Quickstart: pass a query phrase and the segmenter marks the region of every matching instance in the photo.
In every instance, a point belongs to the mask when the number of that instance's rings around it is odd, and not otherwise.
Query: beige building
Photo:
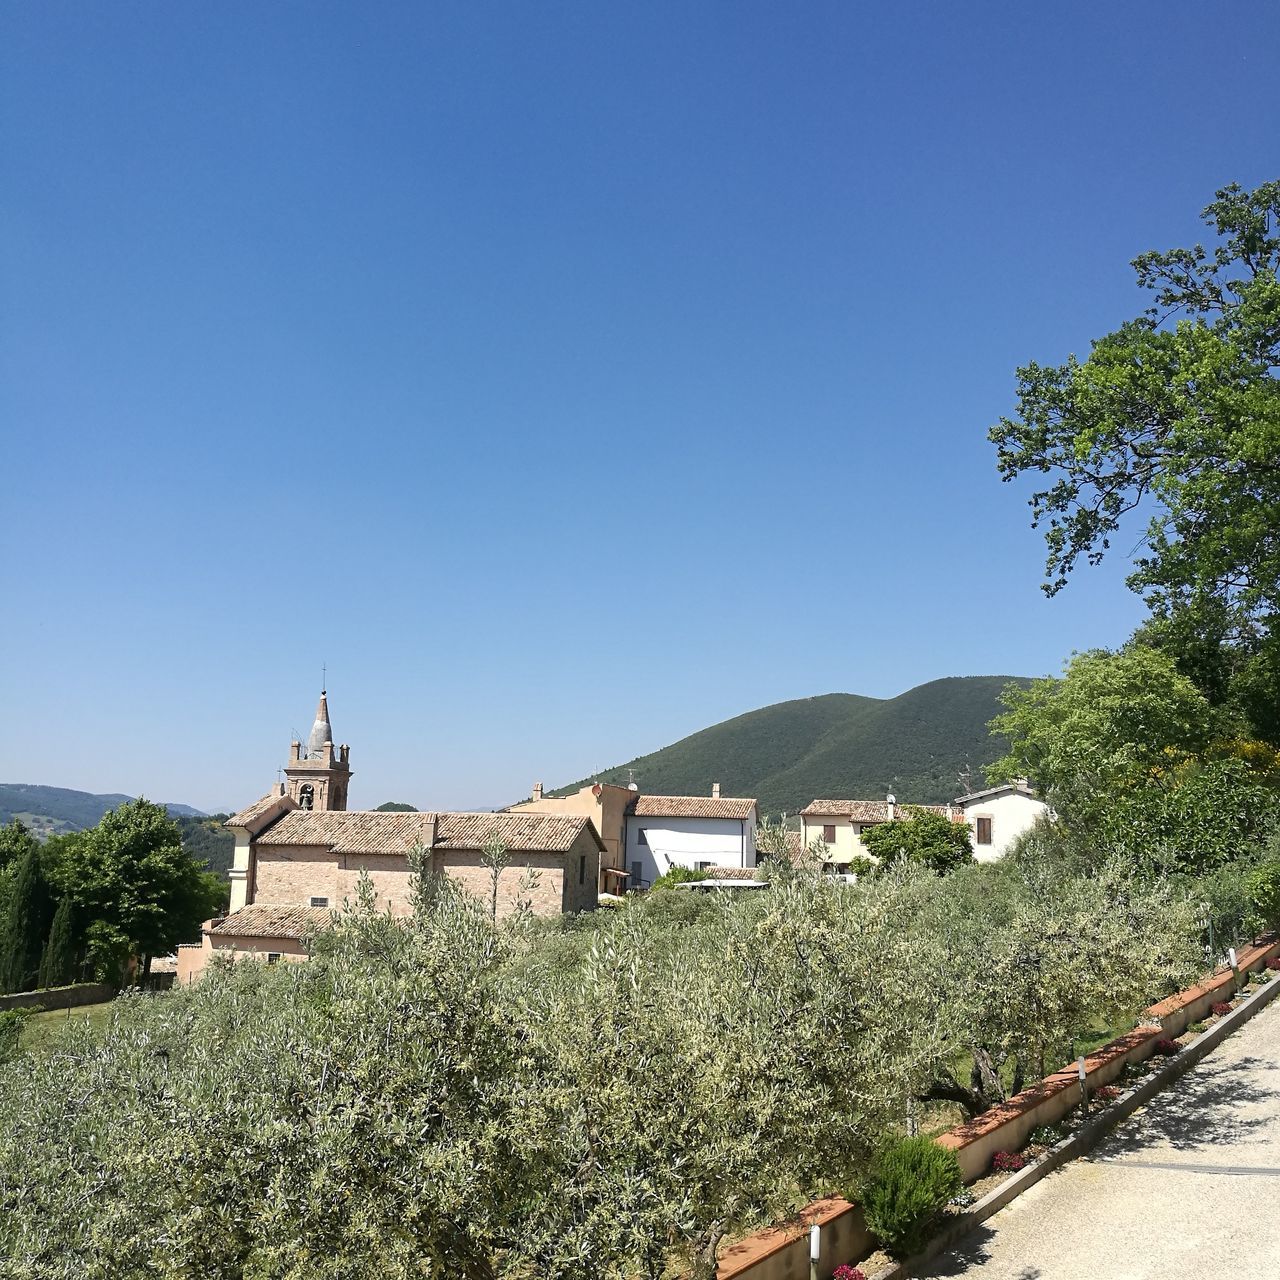
[[[304,956],[307,938],[329,923],[331,912],[353,897],[362,874],[368,874],[381,906],[399,915],[410,911],[411,853],[417,852],[429,869],[448,875],[486,902],[492,891],[494,870],[485,864],[484,846],[495,838],[505,846],[505,864],[498,875],[498,913],[507,915],[521,896],[541,915],[595,909],[603,844],[589,816],[557,813],[346,812],[349,748],[334,753],[324,694],[305,755],[294,742],[285,782],[225,822],[235,837],[229,915],[205,923],[200,944],[178,948],[178,981],[192,981],[214,953],[274,960]]]
[[[802,845],[807,848],[820,839],[827,847],[827,861],[838,866],[847,866],[854,858],[871,856],[861,840],[862,833],[871,827],[904,818],[906,806],[900,805],[891,794],[883,801],[828,799],[814,800],[800,812]],[[954,806],[921,805],[908,807],[919,808],[958,820],[960,815]]]
[[[589,817],[604,846],[600,861],[600,877],[599,888],[601,892],[620,893],[626,888],[627,872],[625,859],[626,817],[637,796],[636,791],[624,786],[595,782],[567,796],[545,796],[542,782],[534,783],[531,799],[508,806],[506,813],[545,813]]]

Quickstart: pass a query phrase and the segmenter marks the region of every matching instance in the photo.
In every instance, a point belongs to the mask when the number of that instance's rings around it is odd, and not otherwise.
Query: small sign
[[[1234,970],[1237,966],[1237,956],[1235,948],[1230,948],[1228,953],[1230,966]]]
[[[816,1223],[811,1226],[810,1237],[810,1260],[816,1263],[820,1257],[821,1227]]]

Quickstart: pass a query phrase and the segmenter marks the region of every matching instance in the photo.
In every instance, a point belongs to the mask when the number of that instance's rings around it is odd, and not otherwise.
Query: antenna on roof
[[[322,663],[322,694],[327,692],[327,664]]]

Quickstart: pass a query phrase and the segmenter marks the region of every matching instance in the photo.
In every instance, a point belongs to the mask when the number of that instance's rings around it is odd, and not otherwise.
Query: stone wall
[[[105,1002],[114,998],[117,990],[105,984],[87,983],[68,986],[0,996],[0,1012],[22,1007],[29,1008],[39,1007],[44,1010],[58,1010]]]
[[[404,855],[339,855],[320,848],[297,846],[271,846],[257,849],[254,900],[259,903],[308,905],[312,897],[327,897],[330,907],[339,908],[346,897],[354,900],[361,871],[367,871],[381,906],[401,915],[409,911],[410,870]],[[590,831],[585,828],[567,854],[511,852],[499,880],[499,918],[511,913],[517,898],[519,882],[528,870],[538,872],[537,886],[527,893],[535,913],[543,915],[592,909],[596,906],[599,852]],[[433,858],[436,869],[450,875],[484,903],[491,899],[492,875],[479,850],[436,851]]]
[[[254,893],[255,903],[309,905],[311,897],[326,897],[330,907],[339,908],[345,898],[354,900],[362,869],[367,871],[381,906],[399,914],[408,913],[410,869],[404,855],[335,854],[323,848],[300,846],[270,846],[257,848]]]

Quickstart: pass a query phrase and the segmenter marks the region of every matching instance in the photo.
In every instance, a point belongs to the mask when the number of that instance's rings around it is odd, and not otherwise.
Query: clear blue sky
[[[272,783],[293,729],[307,731],[325,662],[336,732],[353,746],[353,805],[492,806],[661,746],[712,722],[773,701],[839,690],[887,696],[941,675],[1054,672],[1072,649],[1120,643],[1142,615],[1117,561],[1048,602],[1039,591],[1044,546],[1028,525],[1025,488],[1000,485],[985,431],[1011,405],[1017,364],[1063,359],[1143,306],[1127,262],[1139,251],[1193,242],[1216,186],[1278,176],[1280,12],[1274,4],[324,4],[9,4],[0,9],[0,198],[3,661],[0,665],[0,779],[135,793],[212,808],[245,804]]]

